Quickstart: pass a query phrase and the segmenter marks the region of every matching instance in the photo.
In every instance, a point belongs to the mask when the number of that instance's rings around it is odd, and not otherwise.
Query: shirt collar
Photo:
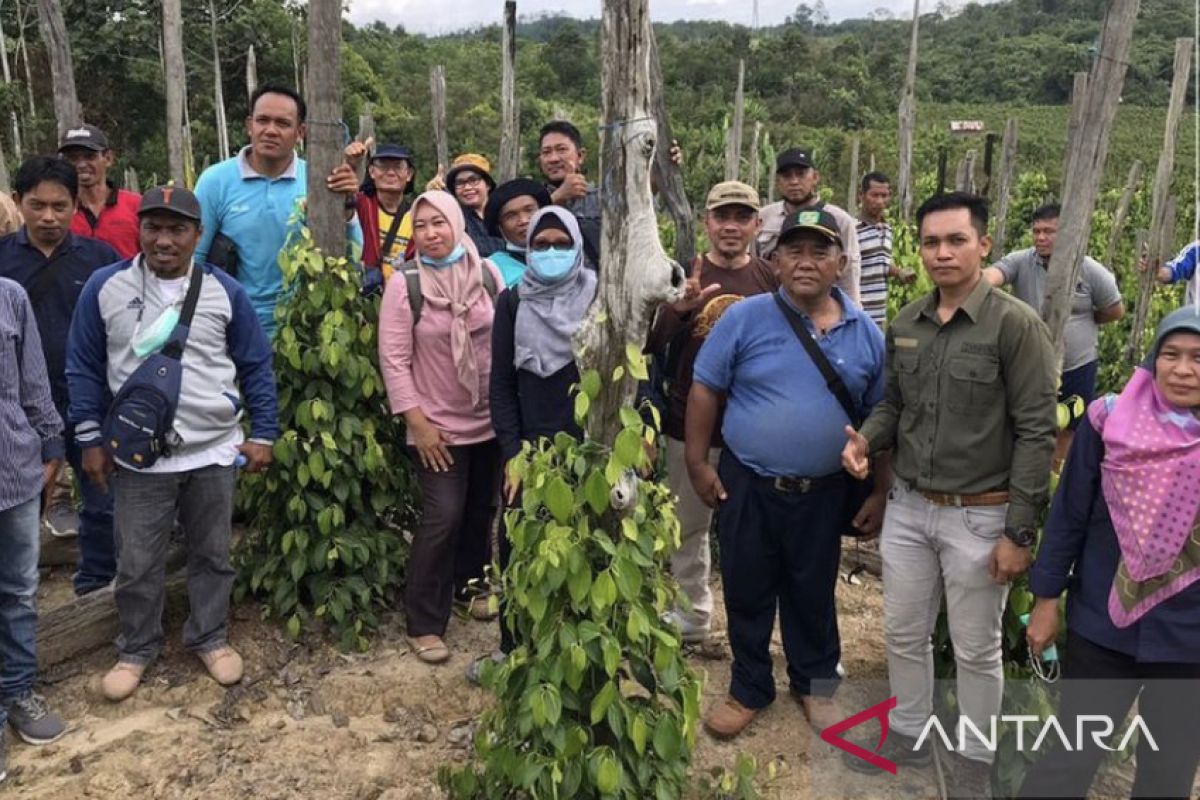
[[[117,204],[119,197],[119,191],[114,181],[110,179],[106,179],[106,184],[108,191],[105,201],[105,207],[112,207]]]
[[[297,179],[297,157],[294,152],[287,168],[280,175],[273,179],[258,172],[252,167],[248,159],[248,155],[252,149],[250,145],[246,145],[236,156],[241,180],[262,179],[266,180]]]
[[[832,331],[855,320],[855,315],[848,310],[846,298],[841,289],[836,285],[831,287],[830,294],[838,302],[841,312],[841,319],[828,330]],[[787,306],[804,320],[809,327],[813,327],[810,317],[794,303],[785,288],[781,286],[777,291],[779,295]]]
[[[959,307],[970,318],[973,323],[977,322],[983,304],[993,288],[988,280],[982,274],[977,285]],[[920,313],[941,325],[937,312],[940,294],[938,290],[934,290],[928,297]]]
[[[15,239],[18,244],[41,253],[40,249],[33,245],[28,236],[27,230],[27,226],[22,225],[15,234]],[[76,237],[69,230],[61,243],[57,246],[50,256],[72,249],[76,246]]]

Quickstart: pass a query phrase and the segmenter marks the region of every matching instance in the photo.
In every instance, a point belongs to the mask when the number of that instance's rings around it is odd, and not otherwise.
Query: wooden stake
[[[851,137],[851,148],[849,178],[845,208],[851,216],[857,218],[859,211],[858,207],[859,171],[860,148],[861,144],[860,136],[855,135]]]
[[[132,192],[137,193],[141,193],[138,176],[136,169],[132,167],[127,167],[124,173],[124,188]]]
[[[343,197],[328,190],[325,185],[326,178],[343,160],[343,148],[341,70],[341,0],[308,0],[308,48],[307,102],[310,117],[307,139],[307,221],[316,245],[326,258],[342,258],[345,254],[345,222]]]
[[[969,149],[959,163],[956,174],[955,187],[957,191],[972,194],[975,192],[976,185],[975,176],[975,165],[978,155],[976,149]]]
[[[166,103],[166,130],[169,174],[178,186],[186,186],[186,174],[184,150],[184,109],[186,101],[184,96],[186,77],[183,55],[181,0],[162,0],[162,57]]]
[[[678,300],[683,280],[682,270],[667,257],[659,241],[651,191],[651,163],[656,145],[668,147],[668,142],[656,142],[658,125],[651,117],[653,89],[650,80],[651,31],[648,0],[604,0],[602,20],[602,126],[600,140],[601,201],[603,213],[600,283],[592,310],[575,337],[574,346],[581,372],[595,368],[601,377],[602,387],[586,419],[590,437],[610,445],[621,428],[619,409],[632,403],[637,386],[627,365],[627,351],[641,353],[657,305]],[[619,380],[612,380],[615,368],[621,366],[625,375]]]
[[[1139,4],[1139,0],[1112,0],[1102,26],[1099,54],[1086,81],[1086,91],[1078,100],[1081,104],[1077,134],[1072,144],[1071,169],[1064,181],[1063,206],[1055,248],[1050,260],[1043,311],[1060,363],[1065,325],[1070,314],[1074,285],[1086,250],[1092,215],[1108,150],[1109,138],[1123,86]]]
[[[501,182],[512,180],[517,176],[520,138],[515,86],[516,32],[517,8],[515,0],[506,0],[504,8],[504,24],[502,30],[502,72],[501,135],[498,163],[498,175]]]
[[[1106,252],[1105,265],[1115,271],[1117,268],[1115,263],[1117,247],[1119,243],[1132,201],[1140,181],[1143,165],[1140,160],[1135,160],[1131,165],[1125,185],[1114,213],[1113,223]]]
[[[898,147],[899,155],[899,166],[897,183],[902,219],[906,221],[912,219],[913,200],[912,155],[916,113],[915,85],[918,56],[920,0],[914,0],[909,56],[898,115],[899,119]]]
[[[1073,77],[1072,104],[1068,124],[1066,144],[1064,155],[1063,179],[1061,196],[1065,197],[1068,177],[1072,174],[1072,161],[1076,154],[1073,143],[1077,141],[1084,111],[1083,99],[1086,97],[1088,74],[1084,72],[1076,72]]]
[[[675,259],[685,271],[689,271],[695,255],[695,223],[693,210],[688,200],[681,169],[670,160],[670,144],[674,139],[665,101],[664,85],[655,37],[651,29],[649,36],[650,55],[649,60],[650,77],[649,84],[652,95],[652,109],[657,125],[657,145],[653,165],[653,179],[659,190],[660,196],[675,224]]]
[[[757,191],[761,191],[762,156],[761,149],[761,139],[763,128],[761,121],[756,121],[755,123],[751,146],[749,166],[750,170],[748,183]]]
[[[744,122],[744,107],[745,103],[744,90],[745,64],[744,59],[739,59],[737,85],[734,102],[734,111],[727,141],[725,172],[725,180],[739,180]]]
[[[215,0],[209,0],[210,20],[210,34],[214,68],[214,98],[215,120],[218,139],[218,150],[219,158],[223,160],[229,157],[230,148],[228,127],[224,100],[217,29],[217,16]]]
[[[450,159],[447,132],[446,109],[445,103],[446,89],[445,68],[441,65],[437,65],[431,68],[430,79],[432,106],[432,117],[435,137],[438,166],[443,172],[449,168]]]
[[[82,123],[82,112],[76,89],[69,38],[62,11],[61,0],[37,0],[39,26],[49,57],[56,119],[59,139],[69,129]]]
[[[252,97],[258,85],[256,52],[252,43],[248,49],[247,53],[246,68],[246,87],[248,100]]]
[[[948,152],[945,146],[940,146],[938,154],[937,177],[937,186],[936,193],[941,194],[945,192],[947,175],[948,159]]]
[[[1000,159],[997,171],[997,188],[995,198],[995,234],[993,239],[992,258],[998,258],[1006,254],[1007,221],[1009,212],[1012,185],[1016,175],[1016,165],[1018,141],[1018,123],[1016,117],[1009,117],[1006,123],[1001,148]]]

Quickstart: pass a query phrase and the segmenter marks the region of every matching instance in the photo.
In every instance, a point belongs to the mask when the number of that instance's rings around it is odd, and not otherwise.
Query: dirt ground
[[[0,793],[13,798],[143,798],[156,800],[209,797],[393,800],[439,797],[435,776],[440,766],[469,758],[472,722],[489,704],[489,693],[468,684],[462,672],[472,657],[490,650],[498,639],[494,623],[454,620],[446,638],[454,656],[445,666],[431,667],[420,662],[406,649],[399,615],[388,619],[369,653],[348,655],[321,641],[289,642],[278,624],[259,621],[256,607],[245,605],[235,610],[230,640],[245,656],[247,671],[243,684],[225,691],[208,678],[199,662],[177,644],[184,609],[171,607],[168,616],[169,646],[134,697],[118,706],[103,700],[98,681],[113,657],[106,650],[63,664],[44,675],[43,690],[53,707],[71,722],[71,732],[57,743],[40,749],[10,741],[9,776]],[[783,769],[767,793],[778,798],[912,798],[936,796],[930,774],[901,771],[900,775],[857,776],[840,765],[839,754],[812,734],[797,704],[788,697],[781,649],[777,638],[773,646],[780,697],[738,741],[720,744],[700,732],[694,769],[732,768],[738,753],[751,753],[762,767],[777,758]],[[840,581],[838,592],[845,667],[852,679],[838,697],[849,714],[884,698],[855,696],[854,679],[884,680],[886,676],[881,626],[881,589],[878,580],[865,574],[857,586]],[[704,706],[724,695],[731,669],[723,637],[724,621],[718,612],[715,641],[691,659],[706,675]],[[56,574],[46,580],[41,594],[44,607],[69,597],[66,575]]]

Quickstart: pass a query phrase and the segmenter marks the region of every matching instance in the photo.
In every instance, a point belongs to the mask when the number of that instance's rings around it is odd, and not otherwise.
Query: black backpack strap
[[[812,336],[797,313],[791,309],[779,294],[775,292],[774,297],[777,305],[812,360],[818,368],[825,380],[827,387],[843,408],[854,427],[858,428],[861,424],[862,420],[845,383]]]
[[[392,215],[392,219],[379,252],[379,264],[375,266],[382,266],[398,234],[403,218],[407,213],[409,205],[405,200],[398,208],[394,215]]]
[[[482,282],[485,290],[493,302],[493,304],[499,292],[495,277],[491,270],[486,265],[481,265],[482,273]]]
[[[409,261],[402,270],[407,289],[409,304],[412,316],[412,324],[414,328],[419,321],[423,305],[423,296],[420,284],[420,274],[419,267],[415,261]],[[494,303],[499,291],[495,277],[486,266],[482,266],[482,283],[489,297]]]
[[[203,267],[193,264],[187,291],[180,314],[180,318],[170,339],[162,349],[162,353],[168,357],[179,360],[185,347],[198,301],[204,273]],[[142,268],[147,269],[143,263]]]

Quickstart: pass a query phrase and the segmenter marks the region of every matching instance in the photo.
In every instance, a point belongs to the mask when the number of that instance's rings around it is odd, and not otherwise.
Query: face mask
[[[528,266],[538,278],[548,283],[556,283],[565,278],[577,261],[579,250],[575,247],[568,249],[530,250],[527,257]]]
[[[424,255],[420,256],[421,262],[426,265],[436,269],[442,269],[450,266],[465,256],[465,245],[459,244],[445,257],[439,259]]]
[[[519,253],[527,253],[527,247],[505,240],[505,247],[507,251]]]
[[[134,334],[132,345],[135,355],[139,358],[144,358],[150,354],[159,351],[170,337],[181,317],[181,311],[177,304],[173,304],[166,309],[144,330],[139,322]]]

